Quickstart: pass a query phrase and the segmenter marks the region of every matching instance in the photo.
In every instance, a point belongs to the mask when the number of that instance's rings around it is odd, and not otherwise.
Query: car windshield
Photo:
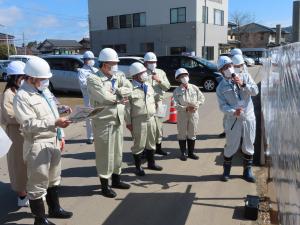
[[[100,62],[99,64],[98,58],[94,58],[95,63],[94,67],[97,68],[101,67],[100,66]],[[81,59],[83,63],[84,62],[84,58],[80,58],[80,61]]]
[[[204,65],[211,69],[217,69],[217,66],[213,63],[205,59],[197,57],[193,58],[195,59],[203,65]]]

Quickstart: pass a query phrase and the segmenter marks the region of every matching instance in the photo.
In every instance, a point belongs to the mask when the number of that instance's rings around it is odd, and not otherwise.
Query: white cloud
[[[8,8],[0,8],[0,24],[7,26],[11,26],[16,24],[19,20],[23,18],[23,16],[22,12],[19,8],[15,6],[12,6]]]
[[[81,21],[76,24],[81,28],[88,28],[89,25],[87,21]]]
[[[37,26],[41,28],[45,28],[58,27],[60,24],[58,19],[54,16],[45,16],[47,17],[42,17],[38,19]]]

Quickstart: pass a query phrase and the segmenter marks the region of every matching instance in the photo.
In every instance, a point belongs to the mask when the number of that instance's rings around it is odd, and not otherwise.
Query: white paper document
[[[0,158],[6,155],[10,149],[10,148],[12,144],[12,142],[5,132],[1,126],[0,128],[0,144],[1,142],[0,147]]]
[[[68,119],[74,123],[76,123],[87,120],[87,119],[91,119],[96,117],[104,108],[98,107],[100,108],[93,108],[81,106],[76,106],[72,113],[70,115]]]

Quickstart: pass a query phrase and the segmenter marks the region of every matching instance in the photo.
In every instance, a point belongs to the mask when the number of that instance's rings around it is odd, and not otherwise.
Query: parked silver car
[[[129,69],[130,65],[136,62],[140,62],[140,63],[144,64],[144,59],[141,57],[131,56],[128,56],[124,57],[119,57],[120,62],[118,64],[119,70],[123,72],[128,79],[129,73]]]
[[[78,71],[83,65],[83,56],[81,55],[43,55],[45,56],[40,56],[44,59],[49,63],[53,76],[50,80],[50,87],[53,91],[76,92],[80,92],[80,88],[78,80]]]

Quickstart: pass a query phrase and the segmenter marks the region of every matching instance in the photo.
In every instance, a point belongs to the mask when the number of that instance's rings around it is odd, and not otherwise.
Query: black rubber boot
[[[187,160],[186,149],[186,140],[179,140],[179,144],[181,153],[180,159],[181,161],[185,161]]]
[[[108,179],[102,178],[100,178],[102,192],[103,196],[107,197],[108,198],[114,198],[118,195],[109,187],[108,183]]]
[[[121,189],[129,189],[130,187],[130,185],[124,182],[121,182],[120,177],[121,176],[117,174],[113,174],[112,177],[112,188]]]
[[[247,182],[254,183],[256,182],[256,180],[253,174],[252,170],[253,160],[253,156],[245,155],[244,156],[244,166],[243,177]]]
[[[38,199],[36,200],[29,200],[30,204],[30,206],[32,213],[33,214],[35,219],[34,224],[35,225],[55,225],[54,223],[50,222],[47,218],[45,214],[45,208],[44,203],[42,199]]]
[[[195,140],[188,139],[187,141],[188,147],[188,157],[195,160],[198,160],[199,158],[198,156],[194,154],[195,144]]]
[[[142,163],[141,154],[133,154],[134,159],[136,168],[136,175],[139,176],[145,176],[145,173],[142,167],[141,166]]]
[[[163,168],[155,163],[154,155],[155,151],[151,150],[146,150],[146,155],[148,163],[148,169],[157,171],[161,171]]]
[[[169,155],[168,154],[167,152],[163,151],[161,146],[162,146],[161,142],[160,144],[156,144],[156,150],[155,154],[165,156]]]
[[[221,179],[222,181],[227,182],[230,178],[230,174],[232,163],[232,157],[230,158],[224,157],[224,161],[223,166],[224,171],[222,176]]]
[[[48,205],[49,211],[49,217],[54,218],[60,218],[65,219],[70,218],[74,215],[72,214],[74,213],[66,211],[60,206],[58,192],[58,188],[59,187],[55,186],[47,189],[46,201]]]

